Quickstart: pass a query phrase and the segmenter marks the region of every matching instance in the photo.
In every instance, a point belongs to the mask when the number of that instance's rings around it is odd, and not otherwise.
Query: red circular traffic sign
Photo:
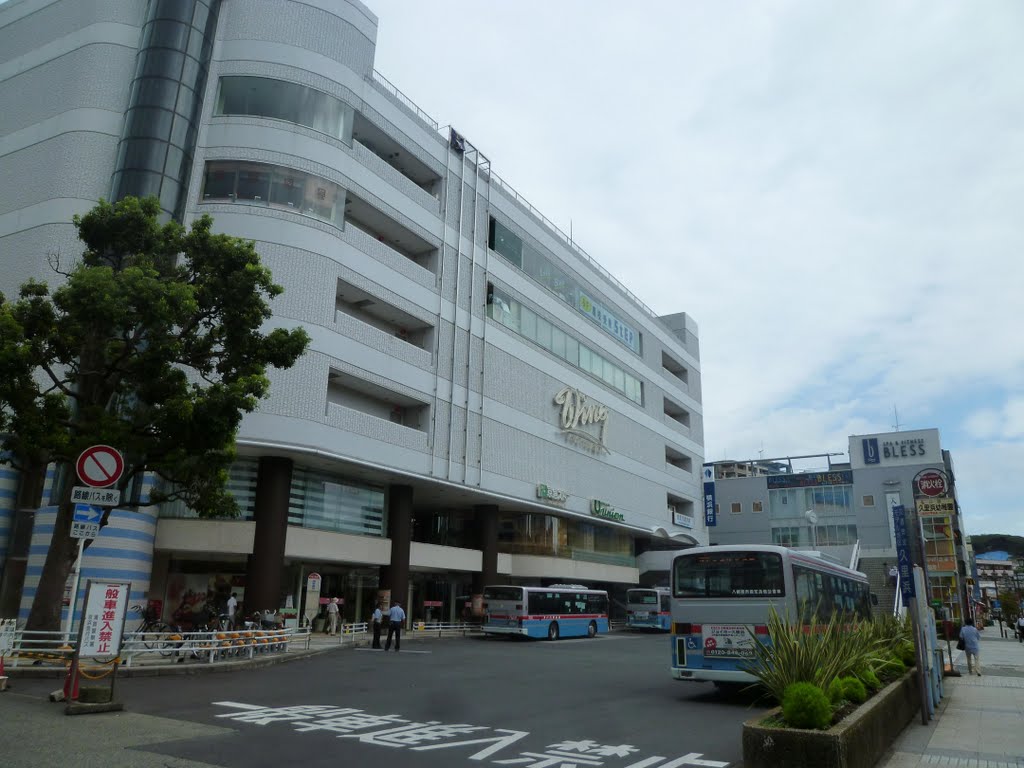
[[[78,458],[76,464],[76,471],[82,482],[91,487],[105,487],[116,483],[122,475],[124,470],[124,463],[122,455],[114,448],[104,445],[96,445],[84,450]]]

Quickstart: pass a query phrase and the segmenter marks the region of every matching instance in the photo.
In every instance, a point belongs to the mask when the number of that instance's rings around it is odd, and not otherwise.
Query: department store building
[[[212,591],[219,600],[236,591],[246,609],[302,605],[308,575],[321,574],[322,598],[341,597],[346,620],[365,620],[379,591],[410,606],[411,619],[453,620],[465,614],[485,583],[543,584],[570,581],[622,591],[627,585],[664,580],[672,550],[708,542],[703,516],[694,514],[704,456],[698,326],[684,313],[658,316],[500,178],[475,140],[439,125],[373,68],[378,18],[356,0],[13,0],[0,7],[0,288],[9,296],[29,277],[53,280],[46,254],[81,252],[70,220],[104,198],[156,194],[167,216],[188,222],[208,213],[220,231],[252,240],[285,293],[273,302],[273,325],[307,329],[312,346],[291,370],[270,370],[271,395],[242,425],[229,485],[243,512],[238,520],[206,520],[177,505],[116,511],[86,554],[82,577],[132,579],[134,601],[155,600],[167,619],[187,614]],[[54,510],[15,510],[16,472],[0,468],[0,552],[4,598],[27,616],[49,542]],[[643,269],[643,253],[629,260]]]

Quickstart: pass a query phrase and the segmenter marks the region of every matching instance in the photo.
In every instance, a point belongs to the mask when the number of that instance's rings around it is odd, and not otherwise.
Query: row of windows
[[[773,508],[772,517],[793,517],[793,510],[799,509],[802,503],[807,504],[806,509],[813,509],[817,512],[822,507],[837,507],[833,502],[835,497],[811,493],[801,493],[811,489],[789,489],[778,491],[769,491],[769,494],[778,494],[776,498],[777,506]],[[740,514],[745,511],[744,504],[740,502],[730,502],[730,512],[734,514]],[[763,513],[764,505],[762,500],[751,501],[751,513]],[[862,498],[862,507],[871,508],[875,506],[874,496],[865,494]],[[835,514],[835,509],[822,509],[822,514]],[[828,497],[829,504],[821,504],[822,499]],[[839,510],[847,510],[848,506],[840,505]],[[845,495],[847,502],[849,498],[848,490]],[[716,503],[716,514],[720,506]]]
[[[635,402],[643,405],[643,388],[640,380],[561,330],[509,295],[489,284],[488,289],[488,316],[523,337],[533,342],[574,366],[590,374]]]
[[[351,146],[354,109],[344,102],[323,92],[291,82],[257,77],[230,76],[221,78],[215,111],[215,115],[243,115],[282,120],[307,127],[340,140]]]
[[[832,516],[849,514],[853,505],[853,496],[852,485],[830,485],[802,488],[769,489],[769,509],[771,518],[783,518],[799,516],[808,510],[813,510],[820,516]]]
[[[281,166],[243,161],[210,161],[206,165],[202,195],[203,202],[223,201],[240,202],[284,208],[342,226],[345,196],[345,190],[337,184],[316,176]]]
[[[529,615],[544,614],[608,614],[608,597],[604,594],[579,593],[554,591],[550,592],[532,592],[527,592],[528,602],[527,610]]]
[[[814,526],[812,535],[811,526],[795,524],[787,526],[772,526],[772,543],[777,545],[793,547],[818,546],[837,546],[854,544],[857,540],[858,536],[857,526],[853,524],[819,524]]]
[[[871,608],[869,588],[867,584],[834,575],[824,574],[799,565],[793,565],[793,572],[796,597],[803,622],[809,622],[816,617],[820,621],[828,622],[834,614],[854,616],[866,619],[871,616]]]
[[[618,341],[635,353],[641,354],[641,334],[614,313],[593,299],[578,282],[495,219],[491,217],[488,246],[589,319]]]

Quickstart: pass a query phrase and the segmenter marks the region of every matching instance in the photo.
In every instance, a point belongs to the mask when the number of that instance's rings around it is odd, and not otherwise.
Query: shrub
[[[855,674],[868,690],[873,692],[881,688],[881,682],[873,669],[869,666],[864,666]]]
[[[876,667],[877,674],[881,677],[887,680],[891,680],[899,678],[906,672],[907,668],[903,661],[895,656],[891,656],[881,661]]]
[[[829,685],[827,692],[829,699],[833,705],[838,705],[844,700],[848,698],[845,694],[844,685],[841,678],[835,678]]]
[[[847,676],[835,681],[840,683],[841,690],[844,698],[858,704],[863,703],[867,698],[867,691],[864,684],[858,679],[852,676]]]
[[[832,718],[832,708],[829,700],[824,691],[816,685],[797,682],[787,687],[782,698],[782,710],[784,721],[790,726],[800,728],[824,730],[830,726]]]
[[[897,648],[897,654],[907,669],[916,665],[916,655],[913,643],[908,641],[904,641],[899,644]]]

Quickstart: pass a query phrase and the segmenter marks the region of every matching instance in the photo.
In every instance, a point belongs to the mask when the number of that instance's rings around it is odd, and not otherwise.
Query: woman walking
[[[958,648],[962,647],[965,652],[967,660],[968,674],[974,673],[981,677],[979,648],[980,642],[980,634],[974,625],[974,619],[967,618],[960,632],[960,643],[958,643]]]

